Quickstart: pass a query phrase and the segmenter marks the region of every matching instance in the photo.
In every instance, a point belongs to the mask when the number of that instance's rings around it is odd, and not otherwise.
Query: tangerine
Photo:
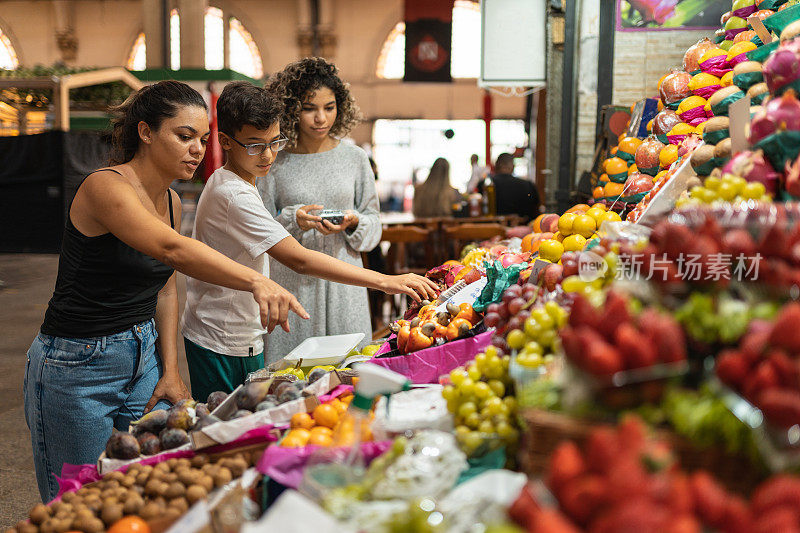
[[[310,430],[315,425],[314,421],[308,413],[303,412],[301,413],[297,413],[292,416],[290,420],[290,429],[306,429]]]
[[[659,163],[662,168],[667,168],[678,159],[678,146],[673,144],[669,144],[662,149],[659,154]]]
[[[620,183],[612,182],[608,182],[604,187],[604,195],[607,197],[613,197],[620,196],[624,189],[624,185]]]
[[[564,251],[575,252],[582,251],[586,244],[586,238],[578,234],[574,234],[569,236],[564,239],[563,244]]]
[[[556,240],[559,242],[563,242],[565,235],[561,234],[560,232],[556,232],[551,239]]]
[[[638,168],[638,167],[635,163],[631,165],[628,170],[628,176],[639,171]]]
[[[586,238],[590,237],[595,231],[597,227],[597,222],[591,215],[579,215],[573,223],[573,231],[578,234]]]
[[[611,175],[623,173],[628,171],[628,166],[626,162],[622,159],[617,157],[613,157],[606,160],[604,164],[604,169],[607,174]]]
[[[308,441],[308,445],[320,446],[327,447],[332,445],[333,441],[333,437],[325,434],[317,433],[316,434],[312,434]]]
[[[138,516],[127,516],[115,522],[108,530],[109,533],[150,533],[151,530],[147,522]]]
[[[287,438],[293,438],[299,440],[304,445],[306,444],[310,436],[310,431],[306,429],[300,428],[292,429],[287,433]]]
[[[561,235],[567,236],[572,233],[572,225],[574,220],[578,215],[575,213],[571,213],[567,212],[559,217],[558,224],[558,230]]]
[[[598,178],[598,182],[601,186],[610,181],[609,180],[608,174],[604,173]]]
[[[555,263],[559,260],[564,251],[562,243],[555,239],[551,239],[540,242],[539,253],[540,257],[547,260]]]
[[[530,252],[531,250],[532,242],[535,235],[538,235],[535,233],[529,233],[522,238],[521,247],[521,252]]]
[[[622,152],[633,155],[638,147],[642,144],[642,140],[635,137],[625,137],[619,144],[619,148]]]
[[[582,213],[588,210],[590,207],[589,205],[582,203],[581,204],[577,204],[568,209],[565,213],[575,213],[579,212]]]
[[[313,417],[317,425],[324,426],[333,429],[339,420],[339,412],[335,407],[329,404],[323,404],[316,407],[313,412]]]
[[[593,187],[592,195],[594,199],[597,199],[603,197],[604,191],[603,187],[598,186],[594,188]],[[522,252],[526,251],[524,245],[524,239],[523,241],[523,245]],[[531,250],[526,250],[529,251]]]
[[[334,399],[329,402],[335,409],[336,409],[339,414],[343,414],[347,409],[348,406],[342,402],[338,399]]]
[[[531,224],[531,228],[532,227],[534,232],[537,233],[541,232],[541,223],[542,219],[545,215],[546,214],[541,214],[535,218]]]
[[[610,154],[615,157],[618,152],[618,147],[616,146],[610,150]]]

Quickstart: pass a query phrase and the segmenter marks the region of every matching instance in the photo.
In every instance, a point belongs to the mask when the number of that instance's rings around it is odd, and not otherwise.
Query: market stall
[[[793,89],[800,87],[800,7],[795,2],[736,0],[716,36],[688,49],[683,65],[660,80],[660,95],[632,112],[632,123],[597,171],[593,198],[560,214],[543,214],[521,231],[476,243],[426,274],[441,288],[437,300],[414,304],[391,324],[391,335],[359,349],[360,335],[308,340],[276,364],[253,374],[232,394],[212,393],[204,404],[190,401],[144,416],[126,432],[116,432],[96,465],[66,465],[57,500],[35,507],[15,531],[348,531],[723,532],[796,531],[799,527],[800,417],[800,205],[790,200],[800,193],[800,105]]]

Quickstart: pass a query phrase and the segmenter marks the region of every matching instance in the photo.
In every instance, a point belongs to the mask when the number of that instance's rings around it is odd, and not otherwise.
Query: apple
[[[546,214],[539,223],[543,233],[555,233],[558,229],[558,224],[559,216],[555,214]]]
[[[721,49],[728,52],[733,45],[734,44],[732,40],[725,40],[721,42],[719,46],[720,48]]]
[[[552,264],[544,268],[544,280],[545,288],[549,291],[554,291],[556,287],[564,278],[562,265]]]
[[[733,0],[731,11],[735,11],[752,6],[756,4],[756,0]]]

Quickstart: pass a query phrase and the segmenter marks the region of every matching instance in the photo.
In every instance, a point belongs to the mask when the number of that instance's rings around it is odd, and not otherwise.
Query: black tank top
[[[68,208],[54,295],[49,302],[41,332],[48,335],[70,338],[98,337],[118,333],[155,316],[158,292],[162,289],[173,273],[173,269],[125,244],[111,233],[90,237],[83,234],[72,224]],[[170,225],[174,228],[171,191],[168,190]]]

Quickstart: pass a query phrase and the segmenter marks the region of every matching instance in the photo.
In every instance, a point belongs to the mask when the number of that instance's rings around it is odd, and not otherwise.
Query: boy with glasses
[[[279,151],[286,146],[287,140],[280,132],[281,107],[277,99],[265,90],[246,82],[232,82],[225,87],[216,103],[220,144],[226,155],[225,165],[214,172],[206,184],[197,206],[193,232],[194,237],[236,261],[269,276],[269,255],[296,272],[336,282],[378,289],[390,294],[405,293],[416,300],[436,298],[436,285],[417,275],[389,276],[354,266],[321,253],[304,248],[269,214],[256,188],[256,178],[266,176]],[[245,380],[247,374],[264,367],[264,329],[260,323],[258,306],[249,294],[187,278],[187,296],[182,321],[182,327],[190,376],[192,395],[197,401],[205,401],[212,391],[230,392]]]

